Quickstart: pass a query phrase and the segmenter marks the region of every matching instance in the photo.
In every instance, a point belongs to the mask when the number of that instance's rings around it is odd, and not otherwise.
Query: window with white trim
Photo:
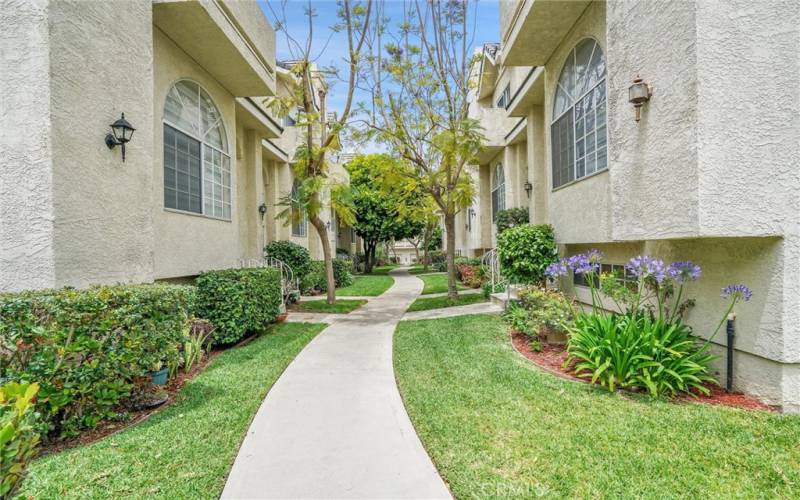
[[[188,80],[180,80],[170,90],[166,99],[164,111],[164,207],[227,220],[231,219],[231,198],[232,188],[230,160],[224,126],[220,112],[207,92],[195,82]]]
[[[510,102],[510,84],[507,84],[497,101],[496,108],[507,109]]]
[[[551,128],[551,142],[553,189],[607,168],[606,68],[602,49],[594,39],[588,38],[578,43],[568,56],[557,83]]]
[[[305,211],[295,207],[295,205],[299,199],[299,184],[296,179],[293,183],[291,193],[291,197],[293,201],[292,210],[294,212],[299,212],[291,217],[292,223],[292,235],[294,236],[303,237],[307,235],[307,219]]]
[[[497,164],[492,177],[492,188],[491,192],[492,204],[492,219],[495,223],[499,211],[505,210],[505,187],[504,172],[502,164]]]

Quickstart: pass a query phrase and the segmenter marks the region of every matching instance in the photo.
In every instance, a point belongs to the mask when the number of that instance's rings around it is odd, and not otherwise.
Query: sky
[[[317,54],[325,47],[316,63],[321,66],[335,65],[341,68],[340,73],[344,78],[347,74],[343,61],[347,53],[347,38],[345,33],[336,33],[332,35],[329,27],[337,21],[337,4],[335,0],[291,0],[284,2],[277,0],[259,0],[259,4],[270,22],[275,26],[276,14],[280,17],[284,7],[289,31],[297,41],[306,41],[308,36],[308,20],[305,13],[309,3],[317,16],[313,19],[313,28],[312,53]],[[476,17],[473,47],[480,47],[483,43],[498,42],[500,38],[499,15],[499,5],[497,0],[478,0],[476,6]],[[344,82],[333,85],[327,100],[327,108],[331,111],[340,111],[344,106],[346,98]],[[402,0],[384,0],[384,15],[392,19],[391,24],[396,25],[402,17],[403,5]],[[281,32],[276,32],[276,46],[278,61],[291,58],[285,34]],[[356,95],[355,102],[366,102],[369,97]]]

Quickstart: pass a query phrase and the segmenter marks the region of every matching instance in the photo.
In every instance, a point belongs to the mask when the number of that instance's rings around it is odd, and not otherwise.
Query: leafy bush
[[[213,325],[208,321],[195,318],[191,318],[187,323],[184,334],[184,338],[182,354],[183,367],[185,372],[189,373],[194,365],[202,360],[205,354],[209,349],[214,329]]]
[[[531,327],[537,335],[542,336],[547,333],[567,334],[574,323],[575,312],[573,301],[560,292],[548,290],[537,287],[527,287],[517,292],[522,307],[527,311]]]
[[[463,284],[471,288],[480,288],[484,281],[483,274],[481,271],[480,267],[468,264],[460,264],[456,266],[459,279],[461,280]]]
[[[184,324],[195,293],[193,287],[170,285],[102,286],[86,290],[65,289],[0,295],[0,381],[38,382],[41,386],[35,406],[42,417],[41,433],[64,436],[75,435],[79,430],[94,427],[103,419],[119,417],[116,406],[128,397],[134,384],[147,376],[155,365],[174,364],[179,357],[179,347],[182,341]]]
[[[494,284],[494,289],[492,288],[492,284],[489,280],[482,285],[482,288],[484,297],[489,298],[492,293],[500,293],[506,291],[507,284],[504,282],[498,282]]]
[[[35,407],[33,401],[39,389],[38,384],[18,383],[12,382],[0,387],[0,498],[12,498],[23,479],[26,467],[33,457],[40,441],[40,437],[37,431]]]
[[[530,284],[538,284],[544,282],[546,268],[557,260],[557,251],[552,225],[532,225],[526,224],[509,229],[498,235],[498,252],[501,268],[504,274],[513,281]]]
[[[532,325],[530,317],[530,312],[521,305],[511,301],[508,308],[503,312],[502,317],[511,327],[512,329],[525,335],[529,340],[529,344],[532,349],[536,351],[540,351],[542,347],[538,329]]]
[[[295,278],[301,278],[309,271],[312,260],[309,251],[304,247],[290,241],[275,241],[270,243],[264,248],[265,256],[269,258],[274,258],[280,260],[289,266],[293,271]]]
[[[302,293],[306,295],[320,293],[327,290],[327,282],[324,263],[323,261],[312,261],[309,266],[307,272],[300,278],[300,289]]]
[[[496,222],[498,235],[513,227],[528,224],[529,220],[529,214],[528,209],[519,207],[521,208],[514,208],[498,211]]]
[[[337,287],[344,287],[352,285],[354,280],[353,273],[352,275],[353,263],[348,259],[336,258],[332,260],[334,277],[335,282]]]
[[[281,279],[279,270],[275,268],[246,268],[204,272],[197,279],[197,315],[211,322],[214,326],[214,342],[218,344],[228,344],[237,342],[247,334],[261,330],[279,315],[282,299]]]
[[[708,354],[708,343],[700,347],[688,327],[678,322],[671,324],[646,314],[579,314],[569,337],[567,363],[577,360],[576,371],[578,375],[599,383],[613,392],[616,387],[646,389],[652,396],[671,395],[681,392],[696,392],[709,393],[704,384],[715,381],[708,373],[710,364],[716,358]]]

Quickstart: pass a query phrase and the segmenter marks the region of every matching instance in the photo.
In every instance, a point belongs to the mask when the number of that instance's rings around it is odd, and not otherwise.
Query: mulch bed
[[[586,383],[591,383],[586,379],[575,376],[574,371],[575,362],[565,368],[564,363],[567,358],[566,345],[553,345],[542,342],[542,351],[534,351],[530,346],[528,337],[521,333],[511,330],[511,339],[513,347],[523,356],[544,370],[561,378]],[[723,388],[716,385],[707,385],[706,388],[710,391],[709,395],[698,394],[694,396],[690,395],[683,395],[676,398],[678,402],[699,403],[732,407],[744,409],[767,411],[777,411],[777,408],[766,404],[750,396],[740,393],[728,393]]]

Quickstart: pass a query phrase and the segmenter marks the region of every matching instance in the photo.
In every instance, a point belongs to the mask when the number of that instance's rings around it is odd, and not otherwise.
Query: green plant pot
[[[151,372],[151,377],[153,385],[166,385],[168,377],[168,367],[164,367],[156,372]]]

